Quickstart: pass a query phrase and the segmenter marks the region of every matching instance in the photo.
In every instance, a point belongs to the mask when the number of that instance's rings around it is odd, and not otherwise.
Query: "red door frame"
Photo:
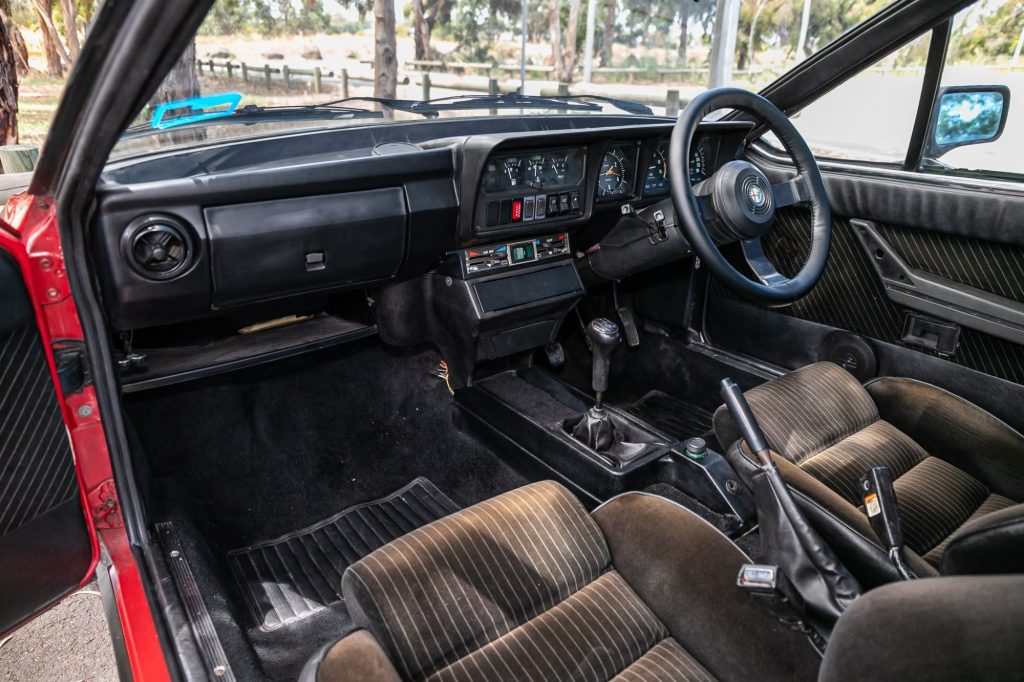
[[[87,583],[98,563],[100,541],[106,549],[110,559],[109,574],[133,679],[146,682],[162,682],[170,676],[140,572],[123,522],[95,388],[89,385],[74,393],[64,394],[60,387],[52,345],[53,341],[85,343],[82,326],[70,289],[61,247],[53,197],[24,194],[13,195],[4,208],[0,225],[0,248],[12,255],[20,269],[33,306],[59,404],[69,434],[87,527],[91,535],[92,551],[89,570],[81,584]]]

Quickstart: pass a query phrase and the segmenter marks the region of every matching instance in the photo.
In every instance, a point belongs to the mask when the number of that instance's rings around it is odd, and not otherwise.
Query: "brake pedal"
[[[626,306],[621,306],[616,309],[629,347],[637,347],[640,343],[640,339],[638,330],[632,310]]]
[[[544,350],[548,364],[553,368],[559,368],[563,366],[565,362],[565,353],[562,346],[558,341],[545,346]]]

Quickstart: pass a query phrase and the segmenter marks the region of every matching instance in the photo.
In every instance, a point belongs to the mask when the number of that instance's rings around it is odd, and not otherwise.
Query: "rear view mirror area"
[[[988,86],[962,86],[946,87],[941,89],[932,113],[925,157],[935,159],[957,147],[994,141],[1001,135],[1006,123],[1009,106],[1009,90],[1006,86],[992,85]]]

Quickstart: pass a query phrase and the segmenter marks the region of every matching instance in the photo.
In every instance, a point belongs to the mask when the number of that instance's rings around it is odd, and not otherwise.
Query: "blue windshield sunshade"
[[[160,104],[154,112],[150,127],[156,129],[165,129],[197,122],[232,115],[242,99],[242,93],[223,93],[214,95],[197,97]],[[177,116],[164,120],[166,113],[180,109],[187,109],[195,113],[189,113]],[[207,110],[215,107],[222,107],[211,110]]]

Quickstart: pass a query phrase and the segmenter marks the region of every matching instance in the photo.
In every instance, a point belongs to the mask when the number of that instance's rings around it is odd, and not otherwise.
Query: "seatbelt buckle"
[[[902,547],[904,543],[901,524],[891,472],[887,467],[874,467],[860,478],[862,502],[872,528],[886,548]]]
[[[901,521],[891,471],[885,466],[871,468],[860,480],[861,497],[866,515],[874,532],[885,546],[892,564],[903,579],[908,580],[918,577],[910,570],[903,556],[904,541]]]

